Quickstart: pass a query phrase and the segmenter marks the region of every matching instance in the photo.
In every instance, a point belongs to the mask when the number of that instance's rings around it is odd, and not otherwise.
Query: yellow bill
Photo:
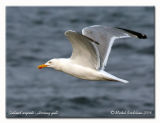
[[[41,69],[47,67],[47,65],[43,64],[40,65],[36,68]]]

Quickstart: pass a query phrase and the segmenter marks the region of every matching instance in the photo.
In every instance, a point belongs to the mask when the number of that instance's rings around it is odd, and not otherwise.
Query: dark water
[[[66,7],[7,7],[7,11],[6,15],[7,19],[6,46],[7,54],[6,86],[7,90],[6,105],[6,116],[9,117],[106,117],[154,117],[155,108],[154,99],[154,88],[155,84],[154,75],[154,7]],[[80,32],[82,28],[90,25],[102,25],[127,28],[147,34],[148,39],[144,40],[134,39],[125,39],[116,41],[112,49],[107,66],[105,70],[114,75],[127,80],[131,82],[128,84],[124,84],[115,82],[99,81],[93,82],[79,79],[57,71],[48,68],[40,70],[37,69],[37,65],[41,64],[52,58],[69,57],[72,50],[71,45],[64,35],[64,31],[71,29]]]

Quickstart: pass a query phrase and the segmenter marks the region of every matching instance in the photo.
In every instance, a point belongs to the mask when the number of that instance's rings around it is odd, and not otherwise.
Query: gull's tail
[[[120,82],[124,83],[128,83],[128,81],[123,79],[121,79],[117,77],[106,72],[102,70],[100,72],[103,76],[105,80],[117,81]]]

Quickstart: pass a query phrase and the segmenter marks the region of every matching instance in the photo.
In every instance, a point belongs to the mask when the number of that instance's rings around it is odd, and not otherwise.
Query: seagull
[[[47,67],[53,68],[56,70],[61,71],[68,74],[81,79],[90,80],[94,80],[99,81],[97,80],[109,81],[113,81],[117,82],[128,83],[128,81],[117,77],[105,71],[104,72],[105,65],[106,66],[111,49],[112,46],[115,40],[123,38],[128,38],[133,37],[141,39],[145,39],[148,37],[144,34],[143,34],[130,30],[122,28],[115,27],[111,27],[98,25],[96,25],[92,26],[86,27],[82,29],[82,34],[79,33],[75,31],[69,30],[68,30],[64,33],[65,35],[72,45],[72,54],[70,58],[55,58],[50,60],[44,64],[38,66],[39,70],[40,69]]]

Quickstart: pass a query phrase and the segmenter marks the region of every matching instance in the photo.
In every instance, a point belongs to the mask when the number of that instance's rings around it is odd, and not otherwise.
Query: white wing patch
[[[116,39],[116,37],[112,37],[110,41],[108,49],[107,49],[105,58],[101,68],[103,71],[107,63],[109,55],[111,51],[111,49],[115,39]]]

